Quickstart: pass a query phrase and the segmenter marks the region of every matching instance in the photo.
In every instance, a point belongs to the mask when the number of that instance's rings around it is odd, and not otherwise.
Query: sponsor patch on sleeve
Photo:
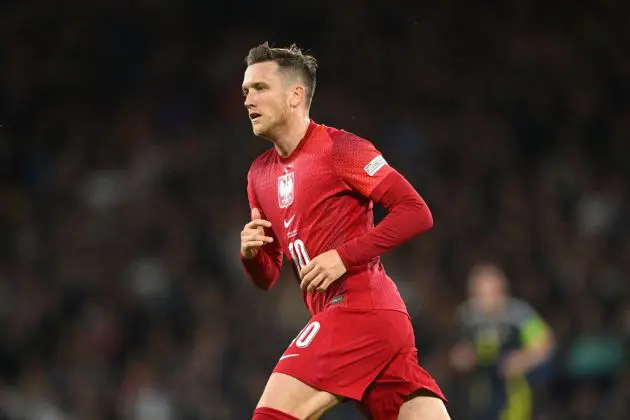
[[[384,159],[382,155],[378,155],[367,164],[364,168],[364,169],[369,176],[373,176],[379,170],[384,166],[388,164],[387,163],[385,159]]]

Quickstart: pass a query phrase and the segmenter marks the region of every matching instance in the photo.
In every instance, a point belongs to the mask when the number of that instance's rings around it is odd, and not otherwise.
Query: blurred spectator
[[[450,352],[450,364],[457,372],[470,375],[464,383],[463,395],[467,395],[470,418],[481,420],[528,420],[532,418],[535,403],[532,389],[545,384],[540,380],[548,377],[548,365],[555,346],[553,334],[547,324],[531,306],[524,301],[510,297],[508,280],[501,268],[491,263],[479,263],[472,268],[468,282],[469,299],[460,306],[457,313],[460,332],[457,343]]]

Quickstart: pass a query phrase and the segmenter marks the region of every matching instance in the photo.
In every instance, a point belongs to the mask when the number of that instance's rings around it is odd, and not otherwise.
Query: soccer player
[[[546,323],[526,302],[509,297],[505,274],[498,266],[488,263],[483,263],[474,267],[469,274],[469,291],[470,299],[458,309],[458,318],[462,332],[461,342],[452,349],[450,360],[453,367],[462,372],[471,372],[473,378],[470,393],[471,418],[482,420],[532,420],[532,395],[529,382],[534,371],[543,366],[550,358],[553,348],[553,335]]]
[[[407,310],[394,284],[384,271],[378,256],[432,227],[432,216],[424,201],[404,177],[391,167],[371,143],[351,133],[315,123],[308,115],[316,83],[316,60],[293,45],[289,48],[271,48],[265,43],[249,50],[242,88],[254,134],[270,140],[274,146],[254,160],[249,170],[247,190],[252,217],[241,232],[241,257],[246,271],[257,287],[268,290],[278,279],[284,255],[292,261],[305,301],[312,318],[286,349],[271,375],[253,416],[255,420],[315,419],[344,399],[355,400],[364,414],[376,420],[448,420],[443,395],[436,383],[418,364],[414,335]],[[383,221],[374,228],[372,203],[381,203],[389,211]]]

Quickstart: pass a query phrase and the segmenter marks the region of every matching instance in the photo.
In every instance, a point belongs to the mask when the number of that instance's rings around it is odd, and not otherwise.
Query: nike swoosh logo
[[[284,220],[284,227],[287,228],[290,226],[293,221],[295,217],[295,215],[294,215],[287,221],[288,220]]]
[[[299,354],[286,354],[288,355],[284,355],[280,357],[279,361],[281,361],[288,358],[293,357],[299,356]]]

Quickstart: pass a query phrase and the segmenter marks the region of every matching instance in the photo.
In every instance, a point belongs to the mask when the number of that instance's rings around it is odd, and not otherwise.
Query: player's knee
[[[259,408],[271,409],[287,415],[286,419],[293,419],[306,420],[317,419],[325,412],[338,403],[339,399],[335,395],[322,391],[316,389],[290,376],[278,373],[273,373],[268,382],[257,406],[257,412]],[[274,419],[277,417],[260,417],[260,420],[265,419]],[[277,418],[285,420],[284,416]],[[257,416],[254,420],[259,420]]]
[[[403,404],[400,410],[398,420],[450,420],[450,417],[447,411],[444,403],[441,399],[429,392],[421,391],[416,393],[408,400]]]

